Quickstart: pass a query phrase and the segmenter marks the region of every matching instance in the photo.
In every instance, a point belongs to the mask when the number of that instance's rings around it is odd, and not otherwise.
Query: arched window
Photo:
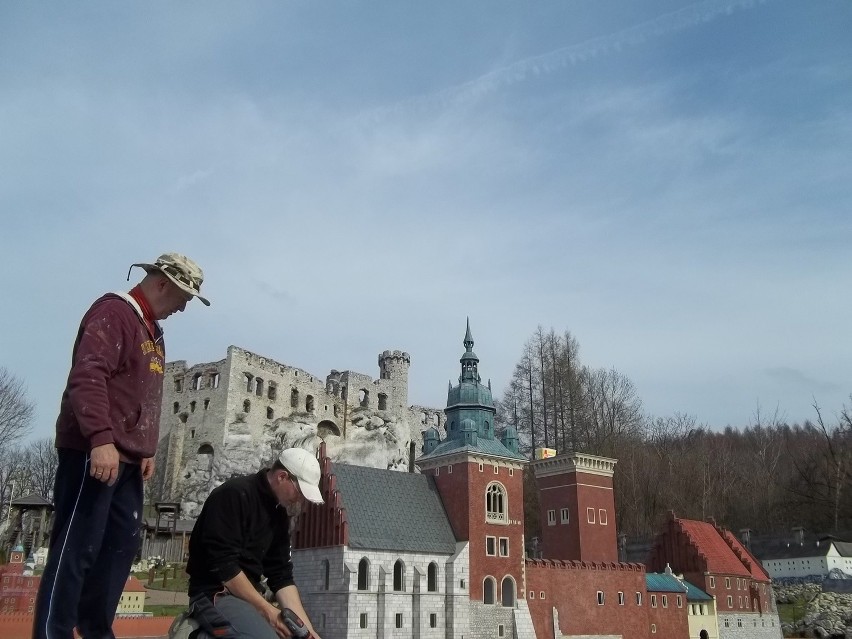
[[[357,586],[358,590],[369,590],[369,562],[367,558],[362,558],[359,563],[358,570],[358,579]]]
[[[251,404],[249,400],[247,398],[243,403],[243,412],[245,413],[249,413]]]
[[[498,482],[493,482],[487,487],[486,494],[486,521],[507,523],[507,498],[505,488]]]
[[[202,444],[197,451],[196,460],[196,467],[199,471],[206,472],[211,472],[212,470],[214,458],[214,448],[209,444]]]
[[[437,563],[431,562],[428,567],[427,572],[427,592],[437,592],[438,590],[437,582],[438,576],[438,568]]]
[[[326,591],[330,589],[330,565],[329,560],[325,559],[322,562],[322,577],[323,579],[322,590],[326,590]]]
[[[394,565],[393,580],[393,591],[405,591],[405,566],[402,560],[397,560]]]
[[[489,576],[485,578],[483,585],[483,604],[495,604],[495,598],[496,582],[494,578]]]
[[[507,576],[502,580],[501,591],[501,602],[504,607],[514,607],[515,603],[515,586],[514,581],[511,577]]]
[[[365,389],[361,389],[359,392],[359,403],[361,407],[369,407],[369,391]]]

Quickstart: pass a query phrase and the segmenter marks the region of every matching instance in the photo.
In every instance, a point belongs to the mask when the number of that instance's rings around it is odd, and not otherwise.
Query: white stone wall
[[[331,460],[383,468],[407,470],[410,442],[415,440],[415,452],[419,452],[420,424],[410,419],[412,412],[407,405],[409,354],[399,351],[386,351],[379,356],[380,379],[353,371],[333,371],[324,378],[231,345],[224,360],[190,366],[184,361],[168,362],[164,377],[164,394],[155,479],[148,490],[151,501],[180,501],[183,505],[183,516],[193,516],[211,489],[232,475],[252,472],[273,460],[276,451],[287,446],[316,447],[321,439],[326,441]],[[358,399],[361,389],[367,394],[363,407]],[[426,409],[442,415],[441,409]]]
[[[720,639],[783,639],[781,624],[777,614],[737,614],[719,613],[718,618],[719,635]]]
[[[827,575],[832,569],[839,569],[848,575],[852,576],[852,557],[844,557],[836,550],[835,545],[831,544],[826,552],[825,545],[821,546],[825,555],[808,555],[807,550],[814,549],[802,547],[802,553],[800,557],[761,561],[763,566],[773,579],[781,578],[802,577],[817,575]]]
[[[464,608],[466,619],[467,589],[456,589],[456,578],[466,574],[466,552],[451,556],[423,553],[399,553],[367,551],[337,547],[293,551],[294,575],[307,611],[324,639],[336,639],[383,636],[389,638],[447,639],[461,635],[450,634],[448,610]],[[370,563],[368,590],[358,591],[357,571],[360,560],[366,557]],[[393,589],[394,565],[398,559],[405,563],[405,588],[397,593]],[[437,564],[437,591],[428,593],[427,584],[428,565],[433,562]],[[324,560],[328,560],[330,575],[328,591],[324,587]],[[367,628],[360,628],[361,614],[367,614]],[[448,606],[448,600],[459,598],[463,605]],[[402,628],[396,628],[397,614],[401,615]],[[431,627],[431,614],[435,614],[435,628]],[[464,569],[455,564],[460,561],[465,561]]]

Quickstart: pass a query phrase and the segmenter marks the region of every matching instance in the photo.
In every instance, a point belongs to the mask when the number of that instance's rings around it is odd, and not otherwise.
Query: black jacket
[[[232,478],[212,491],[205,503],[191,533],[187,571],[189,575],[189,597],[202,593],[211,595],[222,590],[224,582],[234,577],[242,570],[257,590],[262,593],[260,582],[263,575],[273,593],[286,586],[294,584],[289,535],[289,518],[284,508],[279,506],[266,478],[266,468],[256,474]]]

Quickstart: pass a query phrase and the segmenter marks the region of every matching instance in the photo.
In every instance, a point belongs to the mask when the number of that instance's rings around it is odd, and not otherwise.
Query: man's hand
[[[154,462],[154,458],[143,458],[141,464],[141,469],[143,482],[149,480],[153,475],[155,466]]]
[[[262,615],[279,636],[285,639],[293,636],[284,623],[282,618],[280,609],[268,603],[261,612]]]
[[[117,481],[119,466],[119,454],[113,443],[107,443],[92,449],[90,453],[90,476],[111,486]]]

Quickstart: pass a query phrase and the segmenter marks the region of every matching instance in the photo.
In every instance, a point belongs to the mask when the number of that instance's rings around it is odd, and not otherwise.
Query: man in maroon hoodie
[[[196,296],[207,306],[210,302],[199,294],[204,274],[195,262],[180,254],[166,253],[152,263],[132,264],[146,270],[146,276],[128,293],[109,293],[96,300],[82,320],[73,349],[72,363],[56,426],[56,443],[59,461],[54,490],[55,513],[48,558],[36,601],[33,638],[72,639],[75,625],[84,639],[114,638],[111,625],[138,546],[143,507],[143,481],[152,477],[158,437],[166,349],[159,321],[185,309],[187,303]]]

